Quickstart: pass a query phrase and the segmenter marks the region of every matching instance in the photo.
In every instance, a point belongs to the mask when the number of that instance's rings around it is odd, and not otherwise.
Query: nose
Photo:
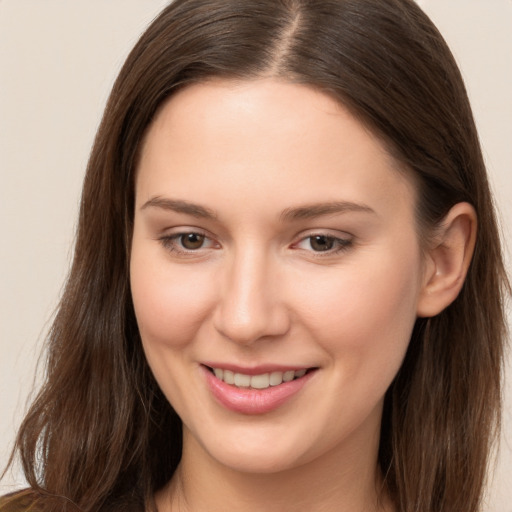
[[[226,262],[221,281],[220,296],[214,314],[214,324],[217,331],[224,337],[239,344],[249,345],[258,340],[271,339],[282,336],[287,332],[290,326],[290,319],[280,283],[277,265],[270,262],[271,258],[261,251],[249,251],[236,255],[231,260]]]

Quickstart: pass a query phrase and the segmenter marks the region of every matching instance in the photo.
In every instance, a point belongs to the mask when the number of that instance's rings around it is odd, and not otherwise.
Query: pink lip
[[[200,366],[209,389],[217,401],[226,408],[232,411],[243,414],[252,415],[262,414],[270,412],[276,409],[296,395],[313,376],[317,371],[311,371],[302,377],[289,382],[284,382],[279,385],[260,390],[249,388],[239,388],[233,385],[230,385],[217,378],[206,366]],[[283,371],[282,369],[261,371],[258,367],[258,371],[250,374],[265,373],[271,371]],[[232,367],[227,367],[223,364],[222,368],[231,370]],[[248,374],[246,369],[239,373]]]

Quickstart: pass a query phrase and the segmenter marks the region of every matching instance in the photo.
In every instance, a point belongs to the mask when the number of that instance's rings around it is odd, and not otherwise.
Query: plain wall
[[[34,381],[35,365],[69,265],[82,179],[89,151],[112,83],[125,57],[147,24],[167,2],[158,0],[0,0],[0,405],[0,466],[4,466]],[[425,0],[419,2],[444,34],[460,65],[468,87],[502,221],[505,238],[511,240],[512,202],[509,198],[512,191],[512,0]],[[509,377],[506,398],[503,437],[494,480],[489,489],[487,512],[512,512],[512,381]],[[15,471],[0,484],[0,494],[23,485],[23,478]]]

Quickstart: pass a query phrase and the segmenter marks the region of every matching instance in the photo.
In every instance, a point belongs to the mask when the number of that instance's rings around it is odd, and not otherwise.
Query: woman
[[[498,422],[504,328],[502,298],[506,284],[493,209],[477,135],[461,77],[443,39],[414,2],[405,0],[283,1],[177,0],[164,10],[137,43],[115,84],[91,156],[84,186],[73,268],[51,333],[47,381],[21,427],[17,445],[31,489],[5,501],[4,509],[73,510],[281,510],[479,511],[489,451]]]

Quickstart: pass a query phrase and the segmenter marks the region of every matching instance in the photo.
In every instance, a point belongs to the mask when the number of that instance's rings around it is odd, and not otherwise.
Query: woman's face
[[[376,458],[383,398],[403,359],[415,320],[423,281],[422,264],[414,217],[415,191],[410,179],[400,172],[379,141],[343,107],[329,97],[308,87],[270,80],[239,82],[215,81],[186,87],[170,99],[157,115],[145,138],[136,183],[136,208],[131,261],[131,283],[135,311],[147,359],[159,385],[183,421],[185,448],[238,470],[264,472],[294,467],[333,454],[356,458],[365,453]]]

